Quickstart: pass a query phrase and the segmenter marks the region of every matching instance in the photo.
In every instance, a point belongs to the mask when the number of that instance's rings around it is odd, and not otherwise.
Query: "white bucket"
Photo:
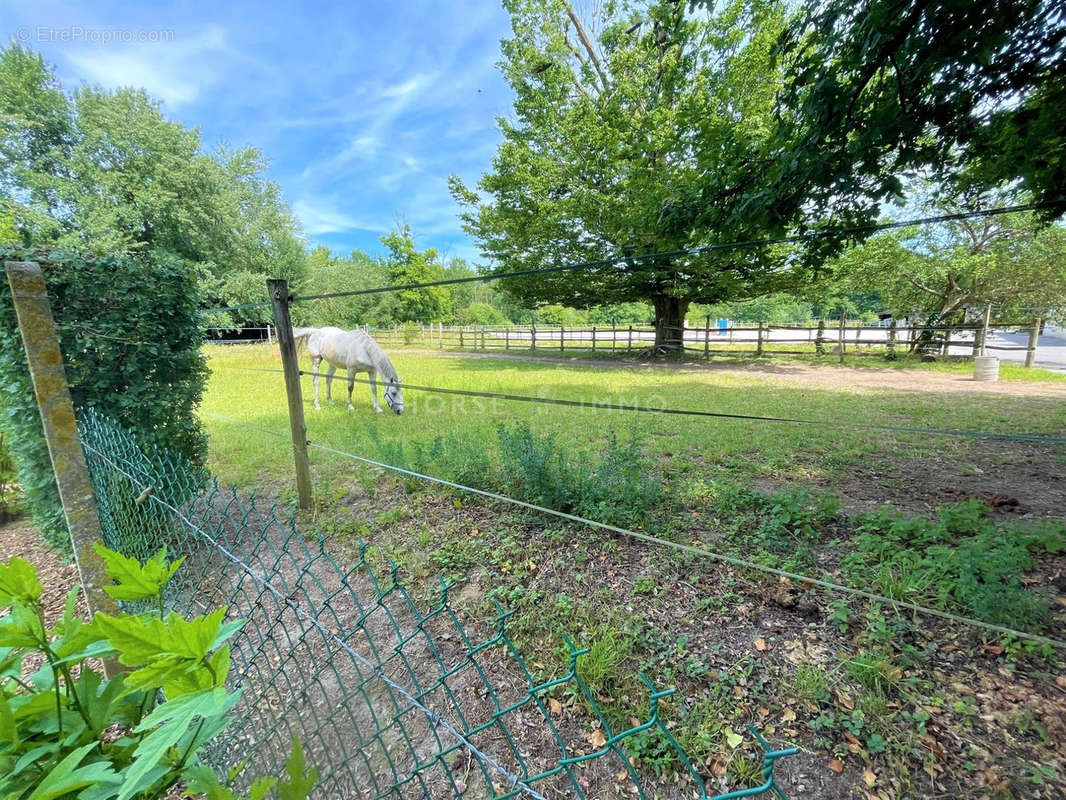
[[[994,356],[976,356],[974,359],[974,381],[997,381],[999,372],[999,358]]]

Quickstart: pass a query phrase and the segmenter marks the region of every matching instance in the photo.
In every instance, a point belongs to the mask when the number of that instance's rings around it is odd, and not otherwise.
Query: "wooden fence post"
[[[846,346],[845,339],[846,312],[842,312],[839,323],[838,347],[839,351],[839,363],[844,364],[844,359]]]
[[[612,320],[612,326],[611,347],[612,355],[615,351],[616,347],[616,342],[617,330],[616,323]]]
[[[630,352],[632,350],[633,332],[633,326],[631,323],[628,327],[628,331],[627,352]]]
[[[592,326],[592,351],[595,352],[596,350],[596,333],[597,329],[596,326]]]
[[[1030,329],[1024,366],[1030,368],[1033,366],[1037,349],[1041,323],[1041,317],[1037,315]]]
[[[897,321],[894,316],[890,322],[890,326],[889,326],[886,357],[887,360],[896,360],[896,351],[895,347],[896,343],[896,333]]]
[[[762,357],[764,349],[763,336],[763,330],[764,322],[759,320],[757,334],[757,342],[756,357]]]
[[[709,352],[709,348],[711,324],[711,316],[707,314],[705,322],[705,340],[704,355],[705,359],[709,359],[710,355]]]
[[[486,350],[486,330],[485,326],[481,326],[481,349],[482,351]]]
[[[815,339],[815,351],[817,356],[824,356],[825,352],[824,345],[825,319],[822,318],[818,320],[817,333]]]
[[[530,349],[535,351],[536,347],[536,332],[535,323],[531,325],[530,331],[531,335],[531,340]]]
[[[459,326],[459,346],[461,350],[465,347],[464,338],[464,330],[463,326]]]
[[[560,325],[560,351],[562,352],[564,351],[565,331],[565,326]]]
[[[84,454],[80,440],[58,340],[42,271],[37,263],[8,261],[6,265],[7,277],[42,422],[46,441],[82,587],[90,613],[104,612],[117,615],[118,603],[102,589],[110,583],[103,560],[92,546],[103,537]],[[109,660],[105,665],[108,676],[122,669]]]
[[[311,505],[311,486],[307,445],[307,435],[304,415],[298,362],[289,311],[291,299],[287,281],[283,279],[267,279],[268,294],[271,300],[286,385],[298,496],[298,504],[301,509],[309,509]]]
[[[508,325],[505,329],[505,350],[509,350],[509,334],[510,326]]]

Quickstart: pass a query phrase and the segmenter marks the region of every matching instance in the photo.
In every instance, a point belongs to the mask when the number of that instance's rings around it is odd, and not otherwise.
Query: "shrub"
[[[225,689],[231,654],[226,641],[240,630],[241,622],[224,622],[225,609],[190,619],[161,612],[164,589],[182,561],[167,562],[164,551],[143,564],[98,546],[114,584],[104,587],[115,599],[161,610],[150,614],[97,614],[90,624],[75,615],[77,588],[71,590],[62,618],[49,629],[41,602],[42,586],[32,565],[18,558],[0,566],[0,606],[11,609],[0,622],[0,796],[14,800],[25,798],[82,798],[86,800],[146,800],[160,797],[180,780],[191,790],[221,800],[236,800],[237,795],[197,758],[199,751],[227,727],[240,694]],[[251,785],[250,797],[263,799],[275,786],[282,798],[306,798],[317,779],[316,772],[306,773],[298,741],[294,743],[286,779],[260,778]],[[131,671],[109,678],[93,667],[96,659],[116,658]],[[46,665],[29,675],[24,666],[29,657]]]
[[[137,431],[142,443],[176,450],[197,464],[206,457],[206,437],[194,413],[203,393],[207,370],[199,349],[200,331],[195,275],[181,262],[168,256],[83,258],[69,253],[47,253],[0,247],[0,260],[38,260],[44,273],[76,410],[93,407]],[[8,285],[0,280],[0,381],[4,390],[0,428],[5,432],[34,524],[54,548],[70,548]]]

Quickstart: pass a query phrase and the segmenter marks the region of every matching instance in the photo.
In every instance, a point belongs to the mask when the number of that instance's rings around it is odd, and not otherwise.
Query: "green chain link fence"
[[[500,609],[493,626],[461,622],[442,583],[433,607],[423,612],[392,569],[374,569],[363,546],[353,567],[345,569],[328,554],[322,541],[309,543],[273,505],[219,486],[208,474],[172,453],[140,447],[130,432],[91,410],[82,415],[81,433],[108,547],[144,560],[165,544],[171,556],[187,556],[165,598],[170,607],[183,613],[202,613],[221,606],[248,622],[233,643],[231,682],[242,691],[237,720],[208,756],[221,769],[246,761],[249,775],[277,773],[286,758],[292,738],[298,736],[322,778],[315,796],[334,798],[558,798],[562,797],[737,798],[772,792],[785,799],[772,774],[775,760],[796,750],[774,750],[752,729],[763,750],[763,785],[720,795],[711,794],[707,779],[685,754],[658,714],[659,702],[673,690],[657,691],[648,679],[649,705],[646,719],[625,730],[613,730],[591,691],[578,676],[577,665],[584,652],[568,640],[569,669],[557,678],[539,679],[507,634],[508,612]],[[675,753],[680,767],[670,776],[647,774],[627,752],[627,739],[650,736]],[[569,690],[590,712],[586,715],[560,713],[551,699]]]

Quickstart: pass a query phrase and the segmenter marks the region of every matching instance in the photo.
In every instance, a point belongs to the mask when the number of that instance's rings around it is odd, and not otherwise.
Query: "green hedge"
[[[83,258],[72,253],[35,251],[0,246],[0,260],[38,261],[44,272],[75,408],[93,407],[136,431],[142,444],[176,449],[196,464],[202,464],[206,456],[206,436],[193,412],[202,396],[208,370],[200,350],[200,325],[195,275],[180,260],[165,256]],[[5,274],[0,283],[0,427],[4,432],[33,521],[49,543],[62,550],[70,547]]]

